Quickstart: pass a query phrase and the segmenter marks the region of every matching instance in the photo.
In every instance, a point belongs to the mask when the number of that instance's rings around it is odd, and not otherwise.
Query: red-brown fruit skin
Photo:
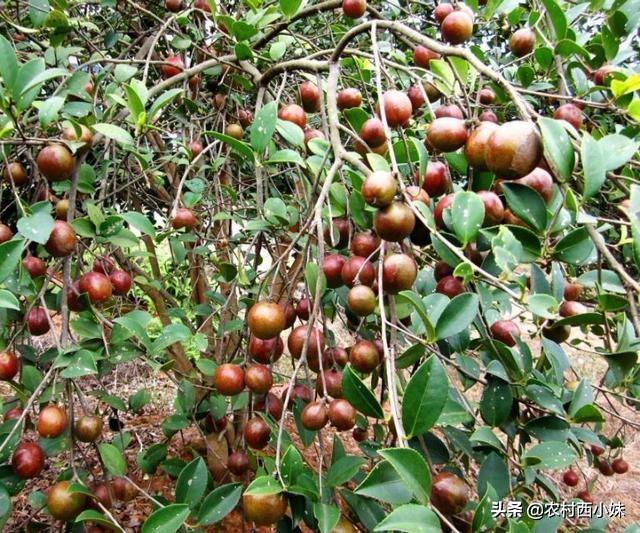
[[[87,294],[89,301],[95,304],[102,303],[108,300],[112,295],[112,286],[108,277],[103,274],[97,272],[91,271],[82,276],[79,281],[79,287],[82,293]]]
[[[566,471],[565,471],[563,475],[563,481],[566,485],[570,487],[574,487],[578,485],[579,481],[579,478],[575,471],[574,471],[570,469]]]
[[[454,11],[454,6],[450,3],[442,3],[435,7],[433,14],[436,19],[441,24],[447,16]]]
[[[498,128],[497,124],[486,121],[480,123],[476,128],[472,130],[465,144],[464,153],[469,165],[478,170],[487,170],[485,153],[487,144],[490,137]]]
[[[354,235],[351,241],[350,251],[355,255],[366,258],[376,259],[377,251],[380,246],[381,242],[380,238],[375,234],[367,232],[359,232]]]
[[[120,270],[116,270],[109,275],[109,279],[112,285],[113,289],[113,293],[119,296],[123,296],[127,294],[130,290],[132,286],[132,279],[130,275],[126,271]]]
[[[431,504],[441,511],[445,515],[453,515],[462,511],[468,502],[469,498],[469,488],[463,480],[451,472],[443,471],[436,475],[433,479],[431,491]]]
[[[257,396],[254,402],[254,410],[256,411],[268,413],[274,420],[279,420],[282,416],[284,406],[283,405],[283,401],[272,392],[268,392],[267,395]]]
[[[248,347],[248,351],[252,358],[256,361],[263,364],[267,364],[271,362],[276,362],[282,355],[284,348],[284,341],[279,337],[268,339],[260,339],[252,335],[249,340]]]
[[[452,104],[443,104],[436,109],[434,113],[435,118],[443,118],[447,117],[452,118],[463,120],[464,118],[464,114],[462,110],[458,105]]]
[[[250,470],[250,465],[248,456],[244,452],[234,451],[228,456],[227,463],[228,468],[231,473],[237,476],[242,476]]]
[[[296,306],[296,313],[297,317],[301,320],[308,320],[310,315],[311,309],[313,305],[311,301],[307,298],[303,298],[299,300]]]
[[[12,467],[17,476],[23,479],[31,478],[37,476],[43,469],[45,461],[45,456],[43,451],[37,443],[31,442],[21,442],[16,448],[13,454],[12,461]]]
[[[411,103],[413,113],[415,113],[424,105],[426,101],[425,94],[424,90],[419,87],[418,85],[414,85],[407,90],[407,96]]]
[[[511,51],[516,57],[520,58],[525,56],[532,52],[535,44],[536,37],[534,31],[528,28],[522,28],[515,31],[511,36],[509,42],[509,47]]]
[[[382,99],[386,121],[388,126],[392,128],[403,127],[407,125],[411,117],[413,111],[413,107],[409,98],[404,92],[396,90],[388,90],[383,94]]]
[[[484,204],[485,214],[483,225],[486,226],[494,226],[502,222],[504,215],[504,206],[498,195],[491,191],[480,191],[476,194],[480,197]]]
[[[434,219],[438,228],[444,228],[445,226],[444,214],[445,210],[449,209],[453,203],[455,197],[455,193],[450,193],[439,200],[436,205],[434,209]]]
[[[0,223],[0,244],[1,244],[8,241],[13,237],[13,233],[10,228],[6,225],[2,223]]]
[[[357,411],[347,400],[342,399],[333,399],[329,405],[329,419],[332,425],[339,431],[344,431],[351,430],[355,425]]]
[[[434,268],[434,277],[436,281],[439,281],[445,277],[453,274],[454,270],[450,265],[443,261],[438,261]]]
[[[59,144],[51,144],[42,149],[37,155],[36,162],[39,172],[50,182],[57,182],[69,179],[74,171],[75,163],[73,156],[66,146]]]
[[[454,11],[445,17],[441,25],[441,33],[443,40],[451,44],[461,44],[467,41],[471,36],[473,32],[473,19],[465,11]]]
[[[65,411],[56,405],[49,405],[40,410],[36,425],[38,433],[41,437],[48,438],[53,438],[62,434],[66,429],[68,425],[68,419]]]
[[[514,181],[514,182],[526,185],[537,191],[542,197],[547,204],[551,201],[553,194],[553,179],[547,171],[537,166],[532,172]]]
[[[243,369],[239,365],[227,363],[218,366],[215,371],[214,376],[214,383],[217,390],[222,394],[226,396],[235,396],[244,390],[245,386],[245,377]]]
[[[180,229],[184,228],[189,231],[196,227],[198,222],[197,218],[191,210],[186,208],[180,208],[176,210],[176,211],[171,220],[171,224],[174,229]]]
[[[298,91],[301,104],[305,112],[312,113],[319,111],[321,103],[321,96],[318,87],[310,81],[304,81],[299,87]]]
[[[428,69],[429,65],[432,60],[440,59],[440,54],[422,45],[419,45],[414,48],[413,55],[413,61],[416,66],[421,68]]]
[[[266,394],[270,390],[273,383],[273,378],[271,372],[267,366],[260,364],[252,364],[245,371],[244,380],[247,387],[253,392],[259,394]]]
[[[317,401],[306,404],[301,413],[301,420],[302,424],[306,429],[314,431],[322,429],[328,423],[328,412],[326,407],[322,402]]]
[[[496,115],[493,111],[488,110],[483,112],[479,115],[478,120],[482,122],[492,122],[496,124],[500,123]]]
[[[18,162],[14,161],[10,162],[3,168],[2,177],[5,182],[9,184],[12,182],[16,187],[20,187],[24,185],[29,182],[29,177],[26,172],[22,164]]]
[[[100,256],[95,259],[93,265],[92,270],[100,273],[105,275],[109,275],[113,271],[115,264],[111,259],[105,256]]]
[[[386,143],[386,137],[383,124],[380,119],[375,117],[367,120],[363,123],[359,132],[360,137],[370,148],[376,148]]]
[[[264,340],[271,339],[277,336],[285,329],[286,323],[286,317],[284,309],[278,304],[270,302],[262,301],[254,304],[249,310],[247,317],[248,326],[252,334],[260,339]]]
[[[298,125],[300,128],[304,129],[306,125],[306,116],[305,112],[303,108],[296,104],[288,104],[281,108],[278,113],[278,118],[285,121],[291,122]]]
[[[75,231],[72,226],[65,221],[59,220],[54,220],[54,227],[45,246],[48,253],[55,257],[65,257],[71,254],[75,249],[77,242],[77,237]]]
[[[349,354],[349,359],[352,366],[358,371],[366,374],[370,373],[377,368],[380,363],[380,359],[378,351],[375,345],[372,341],[365,340],[361,340],[351,347]]]
[[[427,128],[426,135],[429,142],[436,150],[443,152],[453,152],[465,145],[468,135],[468,131],[464,120],[457,119],[449,117],[436,118]]]
[[[317,394],[321,395],[324,393],[324,389],[326,386],[327,394],[333,398],[343,398],[342,381],[342,372],[334,369],[329,369],[319,374],[316,383],[316,390]]]
[[[516,323],[510,320],[498,320],[491,325],[490,330],[491,336],[495,339],[502,342],[508,346],[512,347],[516,345],[515,337],[520,337],[520,330]]]
[[[342,9],[345,16],[349,18],[357,19],[363,16],[366,11],[367,4],[366,0],[343,0],[342,5]]]
[[[485,156],[488,169],[504,178],[511,179],[522,177],[530,173],[542,159],[543,149],[541,138],[536,126],[528,122],[520,121],[512,121],[501,125],[491,136],[487,142]]]
[[[583,290],[583,286],[579,283],[573,282],[565,283],[564,290],[564,299],[568,301],[573,301],[579,299],[581,295]]]
[[[345,88],[338,93],[337,98],[337,105],[339,110],[343,110],[358,107],[360,107],[362,100],[362,95],[359,89],[353,88]]]
[[[494,103],[496,98],[495,92],[489,88],[482,88],[479,93],[479,102],[484,105],[490,105]]]
[[[117,477],[112,480],[111,484],[113,492],[116,498],[121,501],[126,502],[130,501],[136,497],[138,490],[133,484],[123,477]]]
[[[18,372],[19,368],[19,360],[15,353],[7,350],[0,352],[0,380],[9,381],[13,379]]]
[[[374,228],[377,234],[383,239],[390,242],[400,242],[410,235],[416,224],[416,219],[415,215],[409,206],[402,202],[395,201],[386,207],[377,211],[374,216]]]
[[[334,247],[339,249],[343,248],[348,244],[350,228],[350,224],[349,221],[343,218],[333,218],[328,226],[324,230],[324,238],[327,246]]]
[[[269,427],[260,416],[255,416],[247,421],[244,428],[244,436],[246,444],[251,448],[256,450],[265,448],[269,442],[270,436],[270,431]]]
[[[282,493],[274,494],[248,494],[244,493],[242,499],[242,504],[245,520],[250,523],[254,523],[257,526],[271,526],[275,524],[285,515],[287,508],[287,501]]]
[[[178,56],[173,55],[167,57],[164,61],[169,64],[163,64],[161,67],[161,71],[164,78],[170,78],[180,74],[184,70],[185,66],[183,60]]]
[[[575,129],[580,130],[584,124],[584,116],[582,110],[574,104],[570,103],[566,103],[557,108],[554,113],[554,119],[559,120],[564,120],[573,126]]]
[[[404,290],[409,290],[413,285],[417,276],[417,266],[414,260],[409,256],[405,254],[393,254],[384,259],[383,266],[383,287],[385,291],[394,294]]]
[[[374,283],[375,277],[375,269],[372,263],[363,257],[359,256],[351,256],[344,263],[341,273],[342,280],[345,285],[350,288],[354,286],[357,283],[363,284],[371,287]]]
[[[27,325],[27,327],[31,335],[38,336],[48,333],[50,329],[50,324],[48,318],[48,312],[46,309],[39,307],[33,307],[28,313],[25,318]]]
[[[23,259],[22,264],[25,269],[29,273],[30,277],[35,278],[41,277],[47,274],[47,267],[45,262],[41,259],[33,256],[28,256]]]
[[[305,325],[301,325],[293,329],[289,335],[287,342],[288,349],[294,359],[299,359],[302,355],[305,341],[308,336],[306,356],[310,360],[317,357],[324,352],[325,344],[324,336],[322,332],[316,328]]]
[[[450,298],[454,298],[456,296],[465,292],[464,286],[461,281],[457,278],[453,276],[446,276],[440,280],[437,284],[436,288],[436,292],[446,295]]]
[[[612,463],[611,465],[613,470],[616,474],[624,474],[628,472],[629,468],[629,464],[628,462],[621,458],[616,458]]]
[[[450,188],[451,180],[447,165],[439,161],[428,161],[424,177],[421,186],[428,194],[432,198],[443,195]]]
[[[326,255],[323,261],[323,272],[327,281],[327,287],[332,288],[337,288],[343,285],[341,273],[346,260],[342,255],[335,254]]]

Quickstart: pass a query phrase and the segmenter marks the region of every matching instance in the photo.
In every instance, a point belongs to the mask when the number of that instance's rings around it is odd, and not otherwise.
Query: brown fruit
[[[550,339],[559,344],[563,343],[570,337],[571,333],[571,329],[568,325],[562,326],[557,326],[551,325],[543,327],[542,331],[542,335],[546,338]]]
[[[498,125],[492,122],[481,122],[479,126],[472,130],[465,144],[464,153],[469,165],[478,170],[486,170],[487,168],[485,155],[488,141],[492,134],[498,129]]]
[[[182,8],[182,0],[166,0],[165,3],[165,9],[172,12],[179,12]]]
[[[49,491],[47,497],[47,508],[55,520],[69,521],[76,517],[85,507],[86,503],[86,498],[85,494],[78,492],[71,493],[67,490],[72,483],[69,481],[62,481],[55,484]]]
[[[613,476],[614,472],[612,466],[608,461],[604,460],[599,460],[598,465],[598,469],[602,475],[606,476],[607,477]]]
[[[449,117],[436,118],[427,128],[426,135],[429,142],[436,150],[444,152],[452,152],[464,146],[468,135],[467,128],[464,120],[457,119]]]
[[[276,524],[284,515],[287,509],[287,501],[282,493],[276,494],[243,494],[242,502],[244,517],[247,522],[252,522],[258,526],[270,526]]]
[[[485,155],[487,167],[493,172],[505,178],[518,178],[529,174],[538,164],[542,157],[543,149],[540,135],[536,127],[531,123],[523,121],[511,121],[499,126],[488,140]]]
[[[327,287],[332,288],[337,288],[343,285],[341,273],[346,260],[343,256],[336,254],[326,255],[323,261],[323,272],[327,281]],[[353,245],[353,239],[352,241],[352,247]]]
[[[102,434],[103,424],[102,418],[96,415],[84,415],[77,419],[74,426],[74,433],[77,439],[82,442],[95,442],[100,436]]]
[[[568,486],[573,487],[577,486],[579,482],[579,478],[576,472],[571,469],[567,469],[563,474],[563,482]]]
[[[86,293],[91,303],[102,303],[112,297],[112,285],[107,276],[98,272],[92,271],[82,275],[79,281],[79,288],[82,293]]]
[[[629,471],[629,466],[628,462],[621,458],[616,458],[611,464],[611,466],[613,470],[616,474],[624,474]]]
[[[588,312],[588,308],[581,303],[576,301],[565,301],[560,305],[559,312],[560,316],[565,317],[569,317],[578,315],[583,314]]]
[[[262,418],[258,416],[255,416],[247,421],[244,427],[244,438],[247,445],[253,449],[262,449],[266,447],[270,438],[270,428]]]
[[[254,410],[267,413],[275,420],[281,420],[283,409],[283,401],[272,392],[266,393],[268,394],[257,397],[254,403]]]
[[[252,112],[246,109],[242,109],[238,111],[238,120],[244,129],[248,127],[252,124],[253,120],[253,116]]]
[[[456,296],[465,292],[464,286],[460,280],[456,277],[450,275],[443,278],[438,282],[436,288],[436,292],[446,295],[450,298],[454,298]]]
[[[321,103],[321,95],[317,86],[310,81],[305,81],[298,88],[300,102],[305,112],[312,113],[319,111]]]
[[[583,290],[583,286],[579,283],[575,282],[566,282],[564,288],[564,299],[570,301],[577,300],[581,295]]]
[[[19,362],[18,358],[15,353],[7,350],[0,352],[0,380],[8,381],[12,380],[17,373],[19,369]]]
[[[359,232],[354,235],[351,242],[350,250],[354,255],[366,258],[374,258],[381,242],[380,238],[375,234],[367,232]]]
[[[488,191],[479,191],[477,194],[483,202],[485,210],[485,215],[483,225],[486,226],[494,226],[500,223],[504,217],[504,207],[501,200],[494,192]]]
[[[559,120],[564,120],[573,126],[575,129],[580,130],[583,126],[584,122],[584,118],[582,110],[574,104],[570,103],[566,103],[557,108],[554,113],[554,119]]]
[[[302,320],[309,320],[310,312],[313,306],[311,301],[307,298],[301,298],[297,304],[295,309],[297,317]]]
[[[384,113],[386,120],[388,126],[392,128],[406,126],[410,119],[413,111],[412,103],[409,98],[404,92],[396,90],[387,90],[382,96],[382,101],[384,108]]]
[[[286,321],[284,329],[288,329],[292,327],[295,321],[296,317],[295,309],[293,305],[289,302],[285,301],[281,301],[278,305],[280,305],[285,315],[285,321]]]
[[[418,86],[419,85],[414,85],[407,90],[407,96],[411,103],[413,113],[420,109],[425,103],[425,91]]]
[[[48,333],[50,329],[50,325],[48,317],[48,311],[41,307],[33,307],[28,313],[25,318],[25,321],[30,334],[34,336],[39,336]]]
[[[356,285],[350,289],[347,295],[347,304],[349,309],[357,316],[364,317],[369,315],[375,311],[377,303],[374,291],[368,285]]]
[[[289,351],[294,359],[299,359],[302,355],[304,344],[308,337],[307,348],[307,359],[316,358],[324,352],[325,342],[323,333],[315,327],[311,328],[306,325],[301,325],[292,330],[289,335],[287,343]]]
[[[512,225],[516,225],[520,226],[527,227],[527,224],[519,218],[513,214],[510,209],[505,209],[503,221],[505,224]]]
[[[421,202],[425,204],[425,205],[429,205],[429,201],[430,201],[428,193],[423,189],[417,186],[412,185],[412,186],[407,187],[405,191],[407,196],[411,199],[412,202]]]
[[[343,0],[342,5],[343,12],[345,16],[354,19],[360,18],[366,11],[367,4],[366,0]]]
[[[21,418],[24,411],[21,407],[13,407],[4,413],[3,421],[5,422],[9,420],[17,420]],[[28,414],[25,418],[25,424],[29,424],[30,420]]]
[[[277,336],[285,329],[286,321],[285,313],[282,307],[275,303],[265,301],[261,301],[253,305],[249,310],[247,316],[248,326],[252,334],[260,339],[272,339]]]
[[[179,56],[173,55],[168,57],[164,60],[165,64],[162,65],[160,69],[163,77],[168,78],[178,75],[184,70],[185,66],[183,60]]]
[[[379,118],[371,118],[364,122],[360,129],[359,136],[369,147],[376,148],[386,143],[386,137],[383,124]]]
[[[68,127],[63,129],[62,138],[68,141],[75,142],[81,142],[85,144],[84,149],[88,149],[91,145],[93,140],[93,134],[91,130],[87,127],[83,125],[80,125],[80,135],[79,137],[74,127]]]
[[[472,36],[473,30],[473,18],[466,12],[461,10],[459,11],[454,11],[445,17],[441,24],[441,33],[443,40],[451,44],[461,44],[467,41]]]
[[[80,312],[84,310],[87,306],[85,301],[86,295],[83,295],[79,287],[79,281],[77,280],[70,284],[67,289],[67,305],[70,310],[76,312]]]
[[[236,123],[231,123],[226,126],[225,131],[226,135],[235,139],[240,140],[242,139],[244,133],[243,129],[241,125]]]
[[[375,345],[372,341],[365,340],[361,340],[352,346],[349,352],[349,359],[353,368],[362,373],[366,374],[370,373],[377,368],[380,363],[380,357],[377,349]]]
[[[237,476],[242,476],[250,470],[250,466],[249,459],[246,453],[242,452],[234,451],[228,456],[227,463],[227,467],[229,471],[233,474]]]
[[[490,330],[491,336],[495,339],[511,347],[516,345],[516,338],[520,336],[520,330],[517,324],[510,320],[498,320],[491,325]]]
[[[519,58],[526,56],[532,52],[535,44],[536,37],[534,31],[528,28],[520,28],[511,35],[509,42],[509,48],[514,55]]]
[[[361,188],[361,193],[365,201],[370,205],[377,207],[384,207],[388,205],[392,202],[397,190],[398,185],[397,181],[390,172],[381,171],[377,171],[370,174],[364,181]]]
[[[260,363],[266,364],[277,361],[282,355],[284,348],[284,342],[279,336],[271,339],[260,339],[252,335],[251,334],[248,345],[248,351],[252,358]]]
[[[117,270],[112,272],[109,276],[109,280],[113,288],[113,293],[119,296],[123,296],[127,294],[131,288],[132,284],[132,279],[130,275],[125,271],[121,270]]]
[[[171,220],[171,224],[174,229],[178,229],[185,228],[189,231],[193,229],[197,225],[198,221],[194,214],[190,209],[184,208],[178,208],[173,216]]]
[[[93,271],[109,276],[108,275],[112,272],[115,267],[113,260],[106,256],[100,256],[95,259],[92,268]]]
[[[246,386],[253,392],[260,394],[264,394],[268,393],[272,386],[273,382],[273,378],[271,372],[267,366],[260,364],[252,364],[245,370],[244,379]]]
[[[49,405],[40,410],[37,421],[37,429],[39,436],[47,438],[53,438],[59,436],[66,430],[68,422],[66,412],[57,405]]]
[[[537,166],[532,172],[514,181],[518,183],[526,185],[537,191],[542,197],[547,204],[551,201],[553,194],[553,179],[547,171]]]
[[[576,495],[577,498],[585,502],[590,503],[594,503],[594,500],[592,496],[586,488],[585,490],[579,491]]]
[[[17,187],[22,186],[29,182],[29,177],[26,172],[22,164],[14,161],[9,163],[4,167],[2,175],[3,179],[6,183],[12,183]]]
[[[483,112],[479,115],[478,120],[482,122],[492,122],[496,124],[498,124],[498,119],[496,115],[493,111],[488,110]]]
[[[326,370],[319,374],[316,383],[316,391],[318,395],[324,394],[324,387],[326,387],[327,393],[330,396],[334,398],[343,398],[342,383],[342,372],[332,369],[329,370]]]
[[[442,23],[447,16],[454,11],[454,6],[449,3],[442,3],[437,5],[433,12],[434,16],[438,22]]]
[[[301,422],[304,427],[309,430],[313,430],[313,431],[322,429],[328,423],[328,411],[323,402],[316,401],[307,404],[301,412]]]
[[[464,114],[462,110],[458,105],[452,104],[443,104],[436,109],[434,113],[436,118],[445,118],[447,117],[462,120],[464,119]]]
[[[376,232],[382,239],[392,242],[399,242],[410,235],[414,228],[416,221],[415,216],[411,209],[405,204],[401,202],[395,201],[386,207],[377,211],[374,217],[374,228]]]
[[[13,233],[8,226],[2,223],[0,223],[0,244],[1,244],[8,241],[13,237]]]
[[[69,199],[62,199],[56,202],[55,209],[55,215],[58,220],[67,220],[67,215],[69,208]]]
[[[431,490],[431,504],[446,515],[452,515],[461,512],[467,504],[469,500],[469,489],[465,482],[459,477],[452,473],[447,471],[443,471],[436,475],[433,479]]]
[[[343,218],[332,218],[329,226],[325,227],[324,234],[324,238],[328,245],[337,248],[344,248],[347,244],[349,239],[350,227],[349,221]]]
[[[417,276],[417,266],[415,261],[406,254],[400,253],[388,256],[383,263],[383,287],[385,291],[394,294],[404,290],[410,290]]]
[[[427,164],[426,170],[422,184],[422,188],[427,192],[430,197],[436,197],[445,193],[450,187],[451,180],[448,168],[445,164],[440,161],[429,161]]]
[[[12,458],[12,466],[14,471],[17,476],[23,479],[27,479],[37,476],[43,469],[45,461],[45,456],[43,451],[37,443],[31,442],[21,442],[15,449]]]
[[[313,398],[313,394],[310,388],[305,385],[301,384],[295,384],[292,391],[289,408],[291,408],[291,403],[295,402],[298,399],[305,403],[311,402]],[[286,388],[283,392],[283,399],[286,394]]]
[[[102,510],[98,504],[99,502],[104,508],[110,509],[113,504],[111,495],[113,491],[110,487],[110,482],[100,482],[95,484],[90,488],[93,494],[93,498],[89,500],[88,505],[98,511]]]
[[[600,446],[593,444],[589,447],[592,453],[595,457],[599,457],[603,454],[605,450]]]
[[[450,265],[443,261],[438,261],[434,267],[434,277],[436,281],[439,281],[445,277],[453,275],[454,269]]]
[[[372,287],[375,279],[375,269],[372,263],[363,257],[359,256],[351,256],[345,262],[341,272],[342,281],[347,287],[351,288],[357,284],[362,284]]]
[[[593,77],[594,83],[599,86],[605,86],[609,75],[614,72],[618,71],[618,68],[612,65],[603,65],[594,72]]]
[[[220,93],[216,93],[214,96],[213,101],[213,107],[218,110],[221,110],[225,108],[227,98],[225,94]]]
[[[118,477],[111,480],[111,487],[113,491],[114,496],[119,500],[125,502],[130,501],[137,496],[138,490],[129,480],[123,477]]]
[[[339,110],[349,109],[351,108],[360,107],[362,100],[362,95],[359,89],[353,88],[345,88],[338,93],[337,98],[337,105]]]
[[[416,66],[421,68],[428,69],[431,61],[436,59],[440,59],[440,54],[422,45],[418,45],[413,52],[413,61]]]
[[[352,435],[353,439],[357,442],[362,442],[366,440],[368,436],[368,431],[359,427],[355,426],[357,427],[353,428]]]
[[[488,88],[482,88],[479,92],[479,102],[484,105],[490,105],[494,103],[496,98],[496,94],[492,89]]]
[[[51,144],[42,149],[37,155],[36,162],[39,171],[49,182],[59,182],[70,178],[75,168],[75,162],[72,154],[64,145],[58,144]]]
[[[214,374],[214,383],[217,390],[222,394],[226,396],[233,396],[238,394],[244,390],[245,384],[245,375],[243,369],[239,365],[228,363],[222,364],[217,367]]]
[[[304,133],[304,142],[306,146],[312,139],[324,139],[325,137],[322,131],[321,131],[317,129],[306,129]]]
[[[428,81],[424,81],[423,84],[427,97],[428,102],[434,102],[438,100],[443,96],[440,90],[437,86],[432,83]]]
[[[305,112],[303,108],[296,104],[288,104],[281,108],[278,113],[278,118],[285,121],[291,122],[298,125],[300,128],[304,129],[306,125],[306,116]]]
[[[56,220],[54,223],[54,227],[45,246],[48,253],[55,257],[65,257],[71,254],[74,250],[77,243],[76,233],[72,226],[65,221],[61,220]]]
[[[455,193],[450,193],[439,200],[436,205],[434,209],[434,219],[439,229],[445,227],[445,221],[444,216],[445,210],[449,209],[453,203],[455,197]]]
[[[355,425],[357,411],[347,400],[342,399],[334,399],[329,404],[329,419],[332,425],[339,431],[346,431],[352,429]]]
[[[338,366],[343,367],[348,363],[348,352],[344,348],[340,347],[330,347],[325,350],[325,356],[331,361]]]

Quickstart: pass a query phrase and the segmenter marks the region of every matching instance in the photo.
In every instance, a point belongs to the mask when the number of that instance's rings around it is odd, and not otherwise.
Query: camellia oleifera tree
[[[638,405],[640,210],[638,138],[640,74],[636,73],[638,2],[490,1],[484,4],[343,0],[138,3],[132,0],[69,3],[51,0],[18,0],[0,5],[0,328],[3,423],[0,427],[0,513],[8,531],[44,522],[77,531],[124,530],[118,516],[131,498],[151,500],[142,532],[169,532],[220,525],[237,506],[248,524],[331,531],[477,531],[491,529],[534,531],[531,518],[491,516],[492,503],[502,500],[599,500],[593,486],[598,477],[625,474],[624,447],[638,426],[629,416]],[[163,438],[140,445],[119,417],[140,411],[150,399],[146,388],[121,398],[109,385],[109,373],[135,361],[167,375],[177,391],[161,425]],[[161,470],[174,480],[169,498],[142,489],[143,478]],[[206,446],[175,455],[175,441],[187,429],[201,434]],[[30,513],[12,518],[12,497],[29,494]],[[593,376],[581,376],[575,354],[593,361]],[[544,518],[549,531],[561,526],[561,517]],[[50,479],[45,491],[38,481],[45,467]],[[575,528],[588,522],[576,517],[564,525]]]

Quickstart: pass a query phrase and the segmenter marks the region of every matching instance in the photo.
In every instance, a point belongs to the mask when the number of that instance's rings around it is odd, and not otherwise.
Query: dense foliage
[[[20,0],[0,4],[0,382],[4,421],[0,426],[0,521],[10,531],[56,522],[73,531],[124,530],[119,515],[128,500],[150,498],[152,508],[141,531],[167,533],[219,524],[237,507],[249,524],[331,531],[528,531],[560,528],[563,517],[492,516],[492,504],[500,500],[557,501],[572,497],[594,502],[596,477],[625,474],[624,446],[638,427],[627,415],[639,402],[640,197],[638,32],[639,1],[490,0],[482,5],[364,0],[187,2]],[[166,375],[176,385],[161,427],[163,439],[142,446],[120,417],[151,409],[149,389],[119,396],[108,375],[137,364]],[[172,480],[171,497],[140,490],[143,478],[161,471]],[[12,498],[28,495],[31,512],[25,521],[12,518]],[[176,451],[188,431],[199,433],[206,446]],[[584,377],[574,358],[578,353],[592,362],[596,378]],[[49,465],[49,490],[36,490],[45,465]],[[568,528],[587,527],[588,519],[565,521]],[[590,530],[603,530],[607,520],[594,520]]]

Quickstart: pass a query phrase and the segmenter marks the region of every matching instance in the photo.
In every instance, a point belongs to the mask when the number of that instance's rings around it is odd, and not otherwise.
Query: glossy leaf
[[[444,368],[436,356],[432,355],[423,363],[413,375],[406,387],[402,403],[402,421],[407,438],[420,435],[428,430],[435,424],[443,410],[448,396],[448,379]]]

